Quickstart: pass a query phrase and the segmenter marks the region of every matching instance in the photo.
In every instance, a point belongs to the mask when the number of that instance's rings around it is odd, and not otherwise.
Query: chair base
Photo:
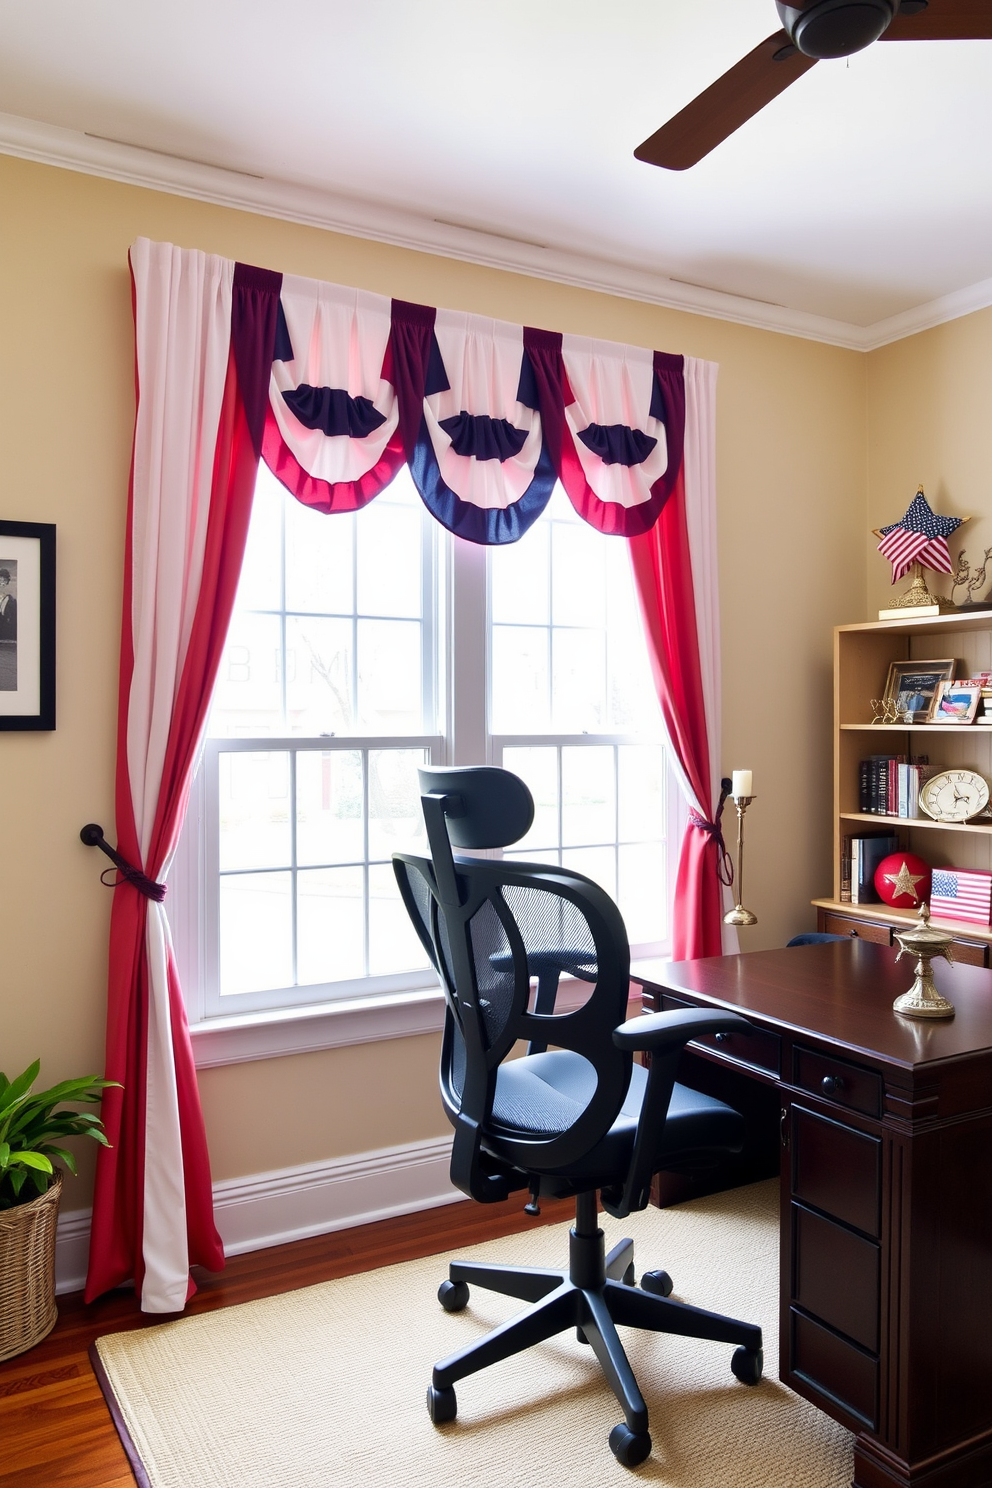
[[[618,1325],[738,1345],[730,1365],[737,1379],[755,1385],[761,1377],[762,1337],[760,1328],[669,1298],[671,1283],[665,1272],[647,1272],[640,1288],[634,1284],[633,1241],[625,1238],[606,1255],[603,1231],[596,1225],[596,1194],[577,1195],[575,1225],[570,1232],[570,1254],[568,1271],[496,1266],[478,1262],[453,1261],[437,1295],[447,1311],[460,1311],[468,1302],[470,1284],[527,1301],[530,1306],[476,1342],[440,1361],[434,1368],[427,1407],[436,1425],[456,1415],[455,1382],[539,1343],[574,1325],[578,1338],[592,1348],[624,1414],[624,1421],[611,1432],[609,1445],[620,1462],[631,1467],[644,1460],[651,1450],[647,1410],[616,1329]]]

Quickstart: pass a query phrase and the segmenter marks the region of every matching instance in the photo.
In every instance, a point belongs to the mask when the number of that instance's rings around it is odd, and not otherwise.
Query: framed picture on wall
[[[0,520],[0,730],[55,730],[55,611],[56,529],[54,525]]]

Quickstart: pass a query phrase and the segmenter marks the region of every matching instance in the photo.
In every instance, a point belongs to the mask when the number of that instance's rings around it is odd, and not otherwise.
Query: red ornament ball
[[[896,852],[883,859],[876,869],[874,876],[874,886],[883,902],[896,909],[916,909],[930,900],[931,884],[931,868],[917,855],[907,852]]]

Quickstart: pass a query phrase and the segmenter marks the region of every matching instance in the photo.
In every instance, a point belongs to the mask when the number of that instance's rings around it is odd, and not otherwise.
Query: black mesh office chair
[[[481,1202],[496,1202],[529,1187],[533,1213],[540,1196],[576,1196],[576,1218],[570,1236],[568,1268],[562,1271],[453,1262],[438,1298],[451,1313],[467,1306],[470,1282],[532,1304],[508,1322],[435,1366],[427,1406],[435,1424],[456,1416],[455,1382],[573,1326],[592,1348],[625,1414],[608,1439],[615,1456],[627,1467],[644,1461],[651,1449],[647,1411],[616,1330],[616,1324],[736,1344],[730,1368],[747,1385],[761,1378],[761,1329],[671,1299],[672,1281],[665,1271],[648,1271],[635,1286],[632,1240],[624,1239],[606,1254],[596,1198],[616,1218],[647,1205],[653,1172],[699,1170],[742,1148],[743,1119],[725,1104],[675,1083],[680,1050],[694,1035],[749,1027],[737,1014],[688,1010],[626,1019],[630,955],[623,920],[609,896],[586,876],[560,867],[452,856],[451,848],[502,848],[524,836],[533,818],[533,802],[525,784],[504,769],[422,769],[420,790],[433,860],[398,854],[393,861],[403,900],[444,985],[447,1007],[440,1071],[442,1101],[454,1131],[450,1177],[458,1188]],[[561,975],[593,984],[584,1005],[563,1015],[552,1011]],[[519,1039],[529,1046],[523,1058],[505,1059]],[[635,1050],[650,1054],[650,1071],[633,1062]]]

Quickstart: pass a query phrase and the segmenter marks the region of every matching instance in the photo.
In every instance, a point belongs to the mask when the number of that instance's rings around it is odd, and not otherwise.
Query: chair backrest
[[[629,987],[629,949],[623,920],[611,898],[585,875],[557,866],[454,856],[450,844],[477,849],[504,847],[528,830],[534,807],[526,785],[508,771],[468,767],[458,770],[422,769],[420,787],[433,858],[394,854],[394,869],[405,905],[442,981],[447,1007],[440,1076],[442,1095],[456,1131],[451,1177],[463,1190],[482,1200],[499,1198],[522,1184],[521,1174],[564,1167],[592,1149],[609,1129],[618,1114],[630,1081],[632,1055],[615,1047],[611,1033],[625,1019]],[[589,1098],[582,1112],[556,1110],[551,1091],[542,1127],[517,1139],[501,1125],[496,1086],[499,1065],[522,1039],[573,1051],[589,1064]],[[530,980],[554,958],[565,976],[576,975],[592,987],[582,1006],[565,1013],[535,1012]],[[508,1154],[512,1167],[500,1166],[484,1149],[485,1131],[499,1129],[501,1153]]]
[[[794,936],[787,944],[787,948],[798,946],[826,943],[847,940],[848,936],[822,932],[808,932]]]

